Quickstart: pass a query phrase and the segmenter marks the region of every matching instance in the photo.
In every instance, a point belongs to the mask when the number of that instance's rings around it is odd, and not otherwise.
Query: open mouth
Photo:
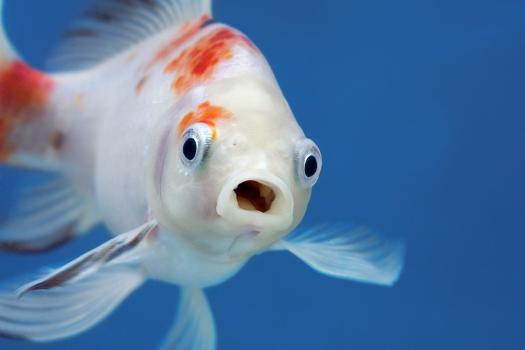
[[[290,228],[294,219],[294,199],[288,185],[278,177],[265,170],[242,171],[232,175],[224,185],[219,193],[217,200],[216,212],[231,229],[232,234],[241,232],[275,234],[283,232]]]
[[[269,211],[276,196],[275,192],[269,187],[259,182],[251,180],[240,183],[234,191],[236,195],[239,208],[249,211],[258,211],[264,213]]]

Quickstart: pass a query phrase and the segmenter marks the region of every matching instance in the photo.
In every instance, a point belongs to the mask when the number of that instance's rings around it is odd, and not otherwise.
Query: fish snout
[[[225,184],[220,192],[217,203],[216,213],[230,223],[236,225],[251,227],[258,231],[278,231],[285,230],[291,226],[293,222],[294,203],[292,194],[288,186],[279,178],[266,172],[249,172],[236,175]]]

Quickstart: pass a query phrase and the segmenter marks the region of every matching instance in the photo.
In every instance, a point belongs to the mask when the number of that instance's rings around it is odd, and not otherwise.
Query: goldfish
[[[341,223],[299,228],[324,163],[318,146],[304,134],[280,88],[270,66],[259,48],[242,32],[212,19],[211,0],[96,0],[85,13],[83,19],[72,25],[51,61],[54,68],[47,71],[35,69],[22,60],[1,26],[0,33],[0,163],[29,172],[46,172],[50,177],[40,184],[27,184],[0,230],[0,251],[36,253],[52,249],[89,232],[95,225],[104,224],[113,238],[65,265],[33,277],[24,284],[0,289],[0,336],[36,342],[48,342],[70,337],[94,327],[148,280],[164,281],[181,288],[177,315],[161,349],[216,349],[217,337],[212,311],[203,290],[232,278],[253,256],[270,251],[288,251],[317,271],[333,277],[390,286],[397,281],[403,268],[404,244]]]

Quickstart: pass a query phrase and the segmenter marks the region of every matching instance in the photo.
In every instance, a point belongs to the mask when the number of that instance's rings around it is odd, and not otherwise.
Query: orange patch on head
[[[233,46],[240,43],[247,45],[251,48],[256,48],[246,37],[227,28],[219,28],[200,39],[192,46],[183,51],[180,55],[169,63],[164,70],[165,73],[177,73],[177,77],[173,80],[172,87],[176,93],[182,93],[188,90],[194,86],[207,80],[211,77],[219,63],[233,58]]]
[[[149,68],[155,64],[160,62],[165,59],[174,51],[194,36],[211,17],[207,15],[203,15],[198,21],[194,22],[190,22],[185,24],[180,28],[179,32],[176,37],[172,40],[158,52],[148,66]]]
[[[218,120],[231,118],[232,114],[230,111],[223,107],[213,105],[207,101],[202,103],[198,106],[196,111],[189,112],[182,118],[178,126],[178,136],[180,137],[188,127],[197,123],[204,123],[212,128],[212,139],[216,139],[216,125]]]

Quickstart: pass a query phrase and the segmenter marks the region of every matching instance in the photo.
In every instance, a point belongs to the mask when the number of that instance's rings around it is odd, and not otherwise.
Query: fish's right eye
[[[320,150],[314,142],[308,139],[300,140],[296,145],[295,156],[296,177],[302,188],[310,188],[315,185],[318,179],[322,165],[322,159]]]
[[[208,125],[201,123],[197,123],[186,130],[182,136],[180,143],[180,148],[179,152],[181,161],[187,168],[194,169],[198,168],[204,161],[211,145],[212,141],[212,131]]]

